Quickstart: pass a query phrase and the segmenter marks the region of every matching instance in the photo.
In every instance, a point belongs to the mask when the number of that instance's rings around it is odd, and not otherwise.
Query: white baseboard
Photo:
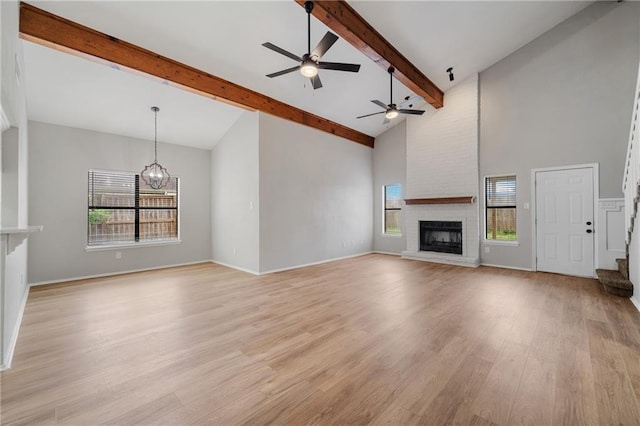
[[[480,266],[484,266],[491,267],[506,269],[517,270],[530,272],[534,271],[530,268],[525,268],[509,266],[504,265],[500,265],[484,263],[480,263]]]
[[[44,285],[75,281],[89,279],[113,276],[126,274],[140,272],[163,269],[175,267],[192,265],[202,263],[208,263],[212,261],[209,259],[204,260],[182,263],[177,264],[165,265],[154,267],[129,270],[114,272],[99,274],[61,279],[37,282],[38,283],[30,283],[29,286],[34,287]]]
[[[17,342],[18,336],[24,313],[30,289],[30,286],[28,285],[25,290],[21,303],[19,310],[18,317],[13,331],[13,335],[11,339],[8,343],[8,350],[6,355],[6,359],[2,360],[5,362],[0,366],[0,371],[8,370],[11,366],[14,353]]]
[[[211,260],[211,262],[219,265],[233,269],[254,275],[261,275],[258,272],[244,268],[229,264],[219,261],[215,260]]]
[[[364,252],[346,256],[335,258],[304,264],[283,268],[265,271],[260,273],[259,275],[269,274],[274,273],[297,269],[327,263],[346,259],[358,257],[374,253],[371,251],[367,251],[369,252]]]
[[[640,296],[637,294],[634,295],[634,296],[630,298],[631,301],[638,311],[640,311]],[[640,291],[640,290],[636,290],[636,291]]]
[[[374,250],[372,253],[387,255],[389,255],[401,257],[401,255],[400,253],[396,253],[381,251]]]

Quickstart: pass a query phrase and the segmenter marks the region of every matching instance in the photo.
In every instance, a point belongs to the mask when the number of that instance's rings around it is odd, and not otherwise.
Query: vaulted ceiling
[[[306,13],[294,0],[245,2],[231,1],[194,2],[162,1],[119,2],[107,1],[67,2],[28,2],[40,8],[163,55],[375,137],[395,123],[383,126],[381,116],[359,119],[354,117],[379,110],[369,100],[376,99],[389,103],[389,77],[384,70],[341,38],[322,60],[362,64],[358,74],[320,70],[324,88],[313,90],[307,80],[297,72],[269,80],[265,74],[293,66],[294,62],[261,46],[266,40],[297,54],[306,52]],[[210,149],[242,113],[240,109],[133,74],[25,42],[25,56],[29,115],[31,119],[74,127],[85,128],[147,139],[152,138],[153,117],[148,107],[156,104],[162,109],[159,118],[159,140]],[[578,1],[554,2],[449,2],[353,1],[350,5],[416,66],[444,91],[473,73],[481,71],[519,48],[591,3]],[[312,45],[316,44],[329,28],[312,17]],[[396,101],[412,93],[398,81],[394,81],[394,97]],[[446,69],[454,66],[455,82],[449,82]]]

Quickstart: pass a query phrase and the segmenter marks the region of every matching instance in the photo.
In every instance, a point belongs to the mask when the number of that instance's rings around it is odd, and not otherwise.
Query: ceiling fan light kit
[[[353,72],[359,72],[360,65],[356,64],[325,62],[321,62],[320,59],[333,45],[338,40],[338,36],[328,31],[312,52],[311,49],[311,15],[314,5],[312,1],[308,1],[304,4],[307,15],[307,52],[301,57],[283,49],[269,42],[264,43],[261,45],[282,55],[299,62],[298,66],[293,67],[266,75],[268,78],[273,78],[299,70],[304,77],[310,78],[313,88],[318,89],[322,87],[322,83],[318,74],[319,69]]]

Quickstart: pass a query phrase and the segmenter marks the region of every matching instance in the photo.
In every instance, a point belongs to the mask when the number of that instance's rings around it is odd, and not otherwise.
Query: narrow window
[[[141,242],[178,240],[178,178],[172,177],[164,189],[155,190],[145,184],[138,174],[125,172],[90,170],[88,174],[88,246],[103,246]]]
[[[485,177],[485,198],[486,240],[517,241],[516,226],[516,175],[507,176]]]
[[[395,184],[393,185],[387,185],[383,187],[384,197],[384,219],[383,230],[384,234],[393,235],[401,235],[402,233],[401,223],[402,215],[402,208],[401,184]]]

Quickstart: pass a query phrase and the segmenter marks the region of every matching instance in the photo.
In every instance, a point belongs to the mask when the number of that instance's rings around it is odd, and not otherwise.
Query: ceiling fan
[[[420,115],[424,114],[425,110],[411,109],[404,108],[405,106],[412,107],[413,102],[421,97],[411,97],[407,96],[403,102],[398,105],[393,103],[393,90],[392,86],[393,82],[393,72],[396,70],[392,67],[388,67],[388,72],[390,76],[390,102],[387,106],[382,102],[378,100],[372,100],[371,102],[386,110],[378,112],[360,116],[356,119],[382,114],[385,114],[385,118],[383,124],[389,123],[392,119],[396,118],[399,114]]]
[[[311,39],[310,18],[314,5],[312,1],[306,1],[304,6],[308,16],[308,46],[307,53],[300,57],[277,46],[268,42],[261,44],[265,47],[283,55],[300,63],[299,65],[267,75],[270,79],[299,70],[303,76],[310,78],[313,88],[318,89],[322,87],[321,81],[318,75],[318,70],[322,69],[352,72],[359,72],[360,64],[337,63],[331,62],[321,62],[320,59],[338,39],[338,36],[328,31],[312,52],[311,49]]]

